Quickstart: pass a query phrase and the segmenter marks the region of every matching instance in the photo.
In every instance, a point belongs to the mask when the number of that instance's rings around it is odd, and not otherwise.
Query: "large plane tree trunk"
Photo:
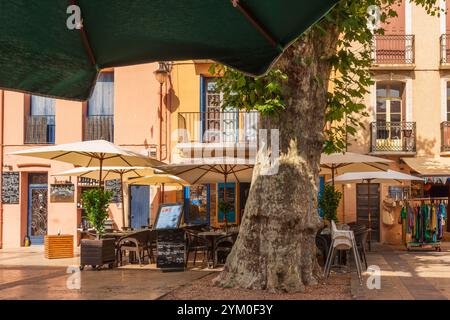
[[[276,128],[280,129],[280,156],[278,173],[274,175],[262,175],[260,163],[255,166],[253,179],[237,241],[228,257],[223,271],[215,280],[216,285],[227,287],[238,287],[250,289],[260,289],[275,292],[296,292],[303,291],[306,285],[316,284],[321,274],[316,258],[315,236],[322,224],[317,212],[317,201],[320,157],[323,148],[327,86],[331,71],[331,63],[322,57],[328,57],[335,53],[338,37],[332,24],[328,26],[328,34],[324,35],[317,29],[312,29],[285,52],[275,66],[288,74],[285,101],[288,108],[277,116],[270,119],[270,129]]]

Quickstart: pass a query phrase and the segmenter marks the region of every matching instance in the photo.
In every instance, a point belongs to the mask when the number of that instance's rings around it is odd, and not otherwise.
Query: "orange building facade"
[[[209,121],[217,124],[230,123],[222,115],[215,119],[204,119],[205,108],[215,108],[218,113],[217,105],[211,103],[207,106],[205,102],[221,98],[213,94],[214,79],[208,72],[210,61],[185,61],[164,65],[167,72],[161,85],[154,72],[162,67],[156,63],[116,68],[102,72],[90,100],[85,103],[38,97],[12,91],[0,91],[0,154],[2,197],[0,216],[0,248],[12,248],[24,246],[28,237],[33,245],[43,244],[43,235],[72,234],[78,241],[80,237],[79,230],[85,222],[80,202],[82,191],[95,186],[96,182],[75,177],[58,177],[57,173],[74,168],[70,164],[14,155],[10,152],[43,146],[90,140],[103,139],[167,163],[177,162],[180,158],[179,142],[176,130],[180,128],[192,130],[192,143],[201,144],[209,142],[195,134]],[[219,192],[226,189],[236,204],[231,223],[238,223],[249,184],[231,184],[226,187],[220,183],[183,188],[166,188],[163,201],[167,203],[187,200],[199,208],[196,216],[185,215],[185,222],[216,225],[220,223],[217,207]],[[110,218],[118,228],[129,226],[137,228],[153,224],[161,198],[160,188],[151,186],[126,186],[124,192],[125,221],[122,221],[122,205],[117,192],[110,206]],[[239,120],[233,116],[232,125],[239,129]],[[117,190],[117,183],[109,183],[111,190]],[[229,114],[239,114],[232,110]],[[238,134],[232,131],[233,138]]]

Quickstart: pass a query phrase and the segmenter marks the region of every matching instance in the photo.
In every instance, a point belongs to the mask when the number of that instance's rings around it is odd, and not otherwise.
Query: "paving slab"
[[[371,275],[367,272],[363,274],[363,285],[360,286],[356,273],[352,273],[351,287],[353,298],[359,300],[446,300],[450,299],[450,243],[443,243],[442,248],[442,252],[419,250],[421,251],[407,251],[405,247],[399,246],[378,245],[374,246],[374,251],[367,254],[368,264],[379,267],[381,272],[381,288],[377,289],[370,289],[366,282]]]

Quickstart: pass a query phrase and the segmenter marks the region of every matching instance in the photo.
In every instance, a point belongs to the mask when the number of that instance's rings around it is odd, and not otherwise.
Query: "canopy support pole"
[[[82,39],[83,44],[91,62],[93,66],[95,66],[98,72],[100,69],[97,64],[95,57],[87,35],[86,29],[85,29],[83,23],[79,28]],[[76,0],[71,0],[72,4],[77,6],[80,7],[77,2]]]
[[[274,36],[272,36],[262,23],[258,21],[254,15],[245,7],[241,4],[239,0],[231,0],[233,7],[237,8],[243,15],[256,29],[261,35],[265,37],[270,44],[279,52],[283,52],[283,46],[276,40]]]

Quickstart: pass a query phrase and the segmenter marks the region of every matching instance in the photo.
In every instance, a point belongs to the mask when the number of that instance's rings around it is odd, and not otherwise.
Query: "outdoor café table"
[[[215,253],[216,247],[216,243],[218,239],[223,237],[229,235],[228,233],[220,231],[204,231],[206,232],[202,232],[198,233],[198,236],[202,237],[210,241],[211,245],[211,256],[210,261],[212,261],[212,264],[208,266],[210,266],[210,268],[214,269],[216,265]]]

